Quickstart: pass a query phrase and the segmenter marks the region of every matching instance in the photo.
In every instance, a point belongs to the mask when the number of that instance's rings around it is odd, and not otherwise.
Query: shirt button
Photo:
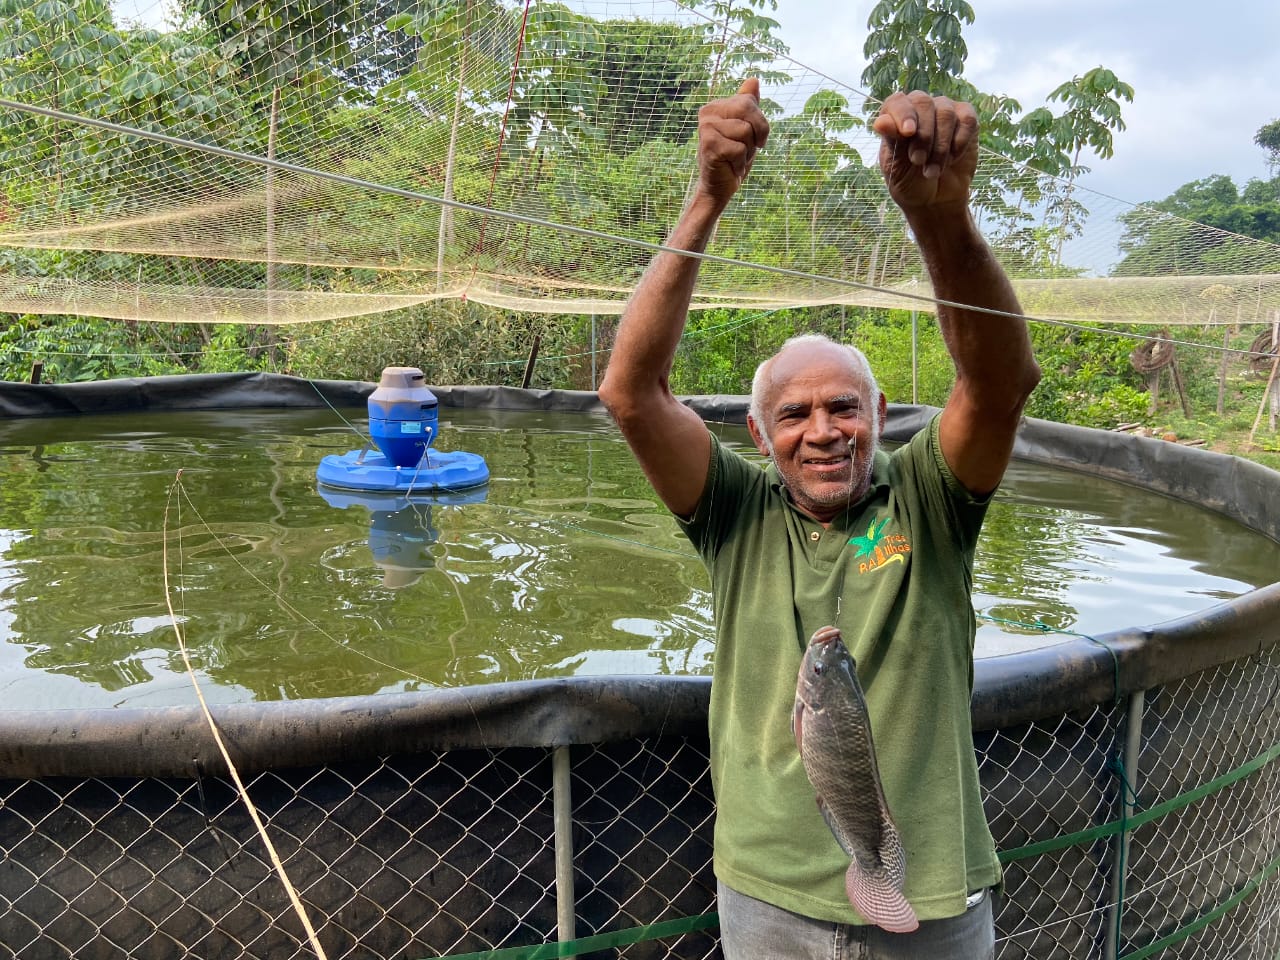
[[[810,535],[810,539],[815,542],[819,541],[821,536],[820,532],[816,531],[812,531]]]

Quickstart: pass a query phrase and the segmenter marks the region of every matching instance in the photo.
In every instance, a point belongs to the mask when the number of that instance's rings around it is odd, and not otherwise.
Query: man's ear
[[[761,455],[767,457],[771,456],[768,445],[762,432],[751,415],[747,415],[747,426],[752,439]]]
[[[885,395],[882,391],[879,395],[878,406],[878,431],[877,440],[882,439],[887,421],[887,400]]]

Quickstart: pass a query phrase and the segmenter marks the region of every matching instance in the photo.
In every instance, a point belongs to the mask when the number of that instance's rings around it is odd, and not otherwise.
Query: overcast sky
[[[1183,184],[1218,173],[1231,175],[1238,187],[1255,177],[1268,178],[1264,151],[1252,142],[1259,127],[1280,116],[1280,0],[1219,0],[1215,3],[1172,0],[971,0],[976,20],[963,31],[969,51],[965,75],[979,89],[1016,98],[1026,111],[1044,104],[1046,95],[1059,84],[1102,64],[1135,89],[1135,102],[1122,105],[1127,129],[1115,135],[1115,155],[1111,160],[1085,159],[1092,171],[1082,183],[1091,190],[1133,203],[1163,199]],[[795,60],[860,89],[867,18],[875,0],[779,0],[775,18]]]

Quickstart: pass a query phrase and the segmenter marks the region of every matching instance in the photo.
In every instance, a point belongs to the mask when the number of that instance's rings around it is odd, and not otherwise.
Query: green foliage
[[[295,375],[315,378],[377,381],[380,371],[388,365],[407,365],[421,368],[429,384],[500,384],[519,387],[535,336],[539,337],[539,351],[531,386],[547,388],[587,387],[584,371],[591,361],[582,348],[585,337],[583,319],[507,313],[467,302],[449,300],[377,317],[361,317],[307,325],[288,345],[287,370]]]
[[[787,338],[804,333],[819,333],[859,348],[866,355],[881,388],[890,402],[912,402],[913,392],[911,341],[912,314],[908,311],[884,311],[829,307],[805,310],[783,310],[766,313],[719,309],[700,312],[692,316],[678,350],[671,380],[673,390],[680,394],[748,394],[758,362],[773,354]],[[917,343],[916,397],[921,404],[943,405],[954,381],[954,368],[933,315],[921,313],[916,315]]]
[[[704,33],[711,45],[713,58],[709,74],[711,82],[709,92],[712,98],[736,93],[741,77],[757,76],[763,85],[789,83],[792,77],[777,69],[771,54],[786,54],[789,48],[773,34],[780,24],[765,13],[777,10],[777,0],[712,0],[704,4],[696,4],[687,0],[677,0],[692,7],[700,17],[705,17]],[[770,104],[764,103],[762,107],[769,113]]]
[[[612,20],[601,23],[602,44],[594,70],[602,82],[602,94],[591,115],[608,153],[630,154],[654,142],[679,143],[685,139],[695,120],[696,111],[706,96],[709,80],[710,48],[704,31],[688,26],[673,36],[670,25],[650,23],[642,20]]]
[[[848,341],[859,348],[866,355],[882,391],[890,402],[911,403],[914,395],[918,403],[939,406],[945,403],[954,382],[954,366],[947,351],[934,315],[926,313],[916,313],[916,367],[913,379],[911,340],[912,316],[911,311],[867,311],[848,336]]]
[[[268,351],[258,346],[254,331],[241,326],[220,325],[215,328],[196,359],[195,370],[201,373],[225,373],[272,369]]]
[[[1122,424],[1141,420],[1147,413],[1150,398],[1147,393],[1124,383],[1117,383],[1098,395],[1083,393],[1077,394],[1079,406],[1068,422],[1107,429]]]
[[[1083,330],[1068,330],[1035,323],[1031,328],[1033,348],[1041,369],[1041,382],[1030,398],[1026,410],[1028,416],[1088,426],[1113,427],[1119,423],[1142,419],[1149,402],[1141,376],[1132,367],[1129,356],[1135,345],[1134,341],[1106,333]]]
[[[222,146],[240,150],[252,144],[245,134],[254,128],[246,119],[229,65],[212,49],[183,34],[120,30],[113,25],[108,5],[97,0],[49,0],[33,6],[11,0],[0,0],[0,95],[15,100],[195,140],[215,140]],[[28,175],[4,180],[0,192],[18,212],[49,207],[69,212],[90,206],[109,210],[130,200],[117,192],[122,183],[131,182],[131,195],[138,196],[139,176],[151,177],[142,194],[153,204],[180,197],[185,185],[228,182],[232,172],[227,160],[94,128],[22,113],[7,115],[0,127],[0,168],[21,169]]]
[[[882,100],[895,91],[925,90],[934,94],[956,95],[964,93],[964,86],[960,83],[968,50],[962,34],[963,27],[974,22],[975,12],[966,0],[880,0],[868,16],[869,35],[863,44],[868,63],[861,78],[874,98]]]
[[[239,62],[246,74],[259,80],[263,89],[295,83],[313,71],[328,72],[351,63],[354,52],[347,40],[352,26],[350,18],[360,12],[360,5],[345,2],[331,3],[314,0],[184,0],[185,9],[190,14],[204,19],[216,32],[225,55]]]
[[[1280,169],[1280,118],[1266,124],[1257,131],[1253,142],[1268,152],[1268,165],[1273,170]]]
[[[1167,274],[1202,275],[1257,272],[1250,247],[1234,242],[1236,234],[1275,244],[1280,242],[1280,175],[1270,181],[1253,180],[1240,192],[1229,176],[1219,174],[1185,184],[1165,199],[1135,208],[1118,217],[1124,229],[1119,245],[1124,257],[1112,270],[1114,276],[1147,276]],[[1221,233],[1202,230],[1197,224],[1217,228]]]
[[[1058,115],[1045,105],[1020,117],[1021,105],[1011,98],[982,92],[962,76],[968,50],[962,35],[963,27],[974,23],[975,11],[965,0],[879,0],[869,16],[864,52],[869,62],[861,78],[873,97],[866,104],[870,111],[895,91],[922,90],[973,103],[981,121],[981,145],[1026,166],[1026,172],[1012,165],[995,170],[992,177],[975,185],[973,204],[983,212],[995,246],[1014,255],[1026,265],[1040,267],[1043,253],[1050,253],[1049,270],[1061,269],[1063,243],[1079,234],[1089,213],[1071,188],[1076,177],[1088,170],[1079,161],[1086,149],[1104,158],[1112,156],[1114,131],[1124,129],[1120,100],[1132,102],[1134,91],[1110,70],[1100,66],[1059,85],[1047,98],[1066,105]],[[1038,219],[1055,227],[1051,243],[1046,245],[1036,238],[1031,225]],[[1043,178],[1027,178],[1027,171],[1043,173]]]
[[[0,380],[28,381],[33,363],[43,363],[42,381],[52,383],[92,381],[136,374],[149,375],[176,372],[176,367],[150,357],[140,370],[136,362],[137,343],[128,328],[118,322],[74,317],[40,317],[28,315],[15,318],[0,327]]]

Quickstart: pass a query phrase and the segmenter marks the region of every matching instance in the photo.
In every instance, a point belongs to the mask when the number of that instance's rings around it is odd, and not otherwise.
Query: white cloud
[[[1247,0],[1231,4],[1231,16],[1217,16],[1192,0],[1078,0],[1069,8],[1059,0],[987,0],[975,5],[976,19],[963,33],[969,49],[966,76],[980,88],[1013,97],[1027,110],[1038,107],[1057,84],[1104,64],[1135,89],[1135,103],[1123,105],[1127,130],[1115,134],[1115,158],[1086,160],[1093,169],[1084,186],[1133,203],[1163,198],[1182,184],[1217,173],[1230,174],[1238,184],[1267,175],[1263,151],[1252,142],[1258,127],[1280,116],[1280,98],[1274,93],[1280,74],[1280,5],[1273,0]],[[857,88],[865,62],[861,52],[871,0],[833,7],[818,0],[781,0],[774,16],[781,23],[780,34],[796,60]]]

